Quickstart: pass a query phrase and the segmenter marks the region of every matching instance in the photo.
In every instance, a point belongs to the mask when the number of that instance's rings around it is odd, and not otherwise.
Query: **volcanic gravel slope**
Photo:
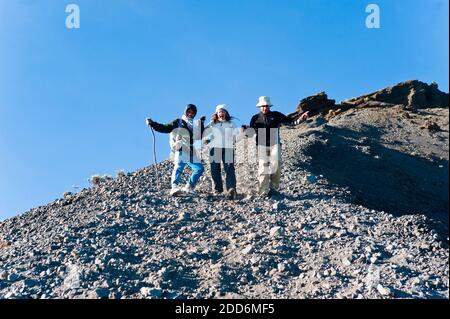
[[[448,199],[448,109],[432,109],[411,113],[399,107],[385,108],[372,107],[365,109],[353,109],[335,116],[328,122],[318,116],[297,127],[282,129],[283,153],[282,197],[275,199],[263,200],[251,195],[256,189],[256,163],[243,159],[243,154],[255,152],[253,141],[240,141],[237,153],[238,200],[232,201],[210,195],[209,169],[199,183],[198,196],[174,198],[168,196],[172,163],[165,161],[65,197],[52,203],[0,223],[0,298],[449,298]],[[439,124],[441,132],[420,127],[429,119]]]

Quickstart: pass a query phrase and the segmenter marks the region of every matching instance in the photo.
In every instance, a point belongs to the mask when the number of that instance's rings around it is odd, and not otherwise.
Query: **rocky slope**
[[[237,170],[239,198],[234,202],[210,195],[209,171],[205,173],[198,188],[198,196],[175,198],[167,196],[172,163],[166,161],[104,182],[18,216],[0,223],[0,298],[449,298],[448,201],[448,138],[449,120],[448,107],[423,108],[412,110],[404,105],[387,105],[379,101],[369,107],[353,107],[330,114],[329,109],[297,127],[283,129],[283,196],[277,199],[263,200],[251,195],[256,188],[256,165],[242,156],[255,151],[253,141],[241,141],[238,146]]]

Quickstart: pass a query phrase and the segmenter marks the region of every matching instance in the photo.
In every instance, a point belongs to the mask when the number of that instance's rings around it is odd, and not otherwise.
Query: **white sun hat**
[[[258,98],[260,99],[259,100],[257,105],[255,106],[259,107],[264,106],[268,106],[270,107],[274,105],[271,102],[269,97],[267,96],[262,96]]]
[[[216,114],[219,110],[224,110],[228,112],[227,107],[227,105],[225,104],[221,104],[216,106],[216,112],[215,110]]]

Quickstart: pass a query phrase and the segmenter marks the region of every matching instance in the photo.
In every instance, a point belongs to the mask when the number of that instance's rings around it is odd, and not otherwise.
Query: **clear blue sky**
[[[448,1],[444,0],[282,0],[71,0],[0,0],[0,220],[20,213],[58,198],[66,191],[73,191],[72,185],[87,186],[87,178],[94,174],[113,174],[120,169],[131,171],[151,164],[151,134],[144,122],[146,115],[162,122],[176,118],[188,102],[198,104],[201,113],[210,116],[216,104],[227,103],[233,114],[246,123],[257,110],[255,106],[258,96],[269,95],[280,112],[292,113],[300,99],[324,90],[337,101],[370,92],[409,79],[438,82],[442,90],[448,92],[449,65],[448,36]],[[67,30],[65,8],[68,3],[78,4],[81,10],[81,29]],[[365,6],[374,2],[381,7],[381,29],[367,29]],[[161,161],[168,156],[167,135],[158,135],[158,156]]]

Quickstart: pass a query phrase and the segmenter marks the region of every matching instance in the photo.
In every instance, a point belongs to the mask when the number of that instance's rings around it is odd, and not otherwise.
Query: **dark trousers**
[[[227,192],[232,188],[236,189],[236,179],[234,163],[234,149],[228,148],[212,148],[210,151],[210,166],[213,184],[214,190],[218,192],[223,192],[223,186],[221,168],[221,163],[223,163],[225,174],[226,186]]]

